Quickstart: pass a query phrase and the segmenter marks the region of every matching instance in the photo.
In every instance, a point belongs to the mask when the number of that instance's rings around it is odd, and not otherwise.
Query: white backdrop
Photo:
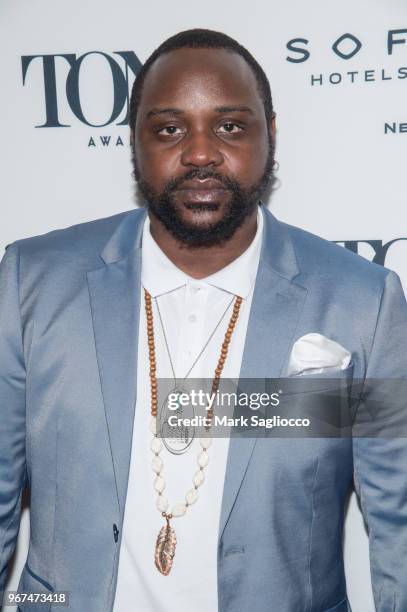
[[[135,206],[130,160],[128,127],[120,124],[126,116],[126,57],[128,84],[130,88],[137,57],[142,63],[154,48],[169,35],[191,27],[207,27],[223,31],[246,45],[263,66],[270,77],[278,123],[279,186],[269,205],[279,218],[336,241],[397,271],[407,287],[407,224],[405,178],[407,131],[407,3],[403,0],[261,0],[194,3],[185,0],[148,2],[91,0],[2,0],[0,7],[0,43],[3,88],[0,103],[2,162],[0,188],[3,215],[0,230],[0,249],[13,240],[129,209]],[[345,554],[349,596],[354,612],[373,612],[368,561],[367,541],[358,507],[352,497],[346,523]],[[26,556],[29,527],[28,513],[25,509],[10,586],[15,589]]]

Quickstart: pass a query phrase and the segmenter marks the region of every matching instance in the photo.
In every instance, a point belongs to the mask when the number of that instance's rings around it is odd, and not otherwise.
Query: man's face
[[[272,171],[274,125],[267,125],[263,104],[253,72],[244,59],[235,53],[217,49],[188,49],[173,51],[158,58],[147,74],[138,111],[134,137],[134,168],[139,187],[152,214],[158,218],[177,240],[186,245],[197,247],[219,244],[230,238],[255,208],[261,194],[270,182]]]

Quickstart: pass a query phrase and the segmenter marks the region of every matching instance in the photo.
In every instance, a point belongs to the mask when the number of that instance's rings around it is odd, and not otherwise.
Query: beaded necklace
[[[208,450],[212,442],[210,433],[214,412],[212,406],[207,412],[207,424],[205,434],[199,439],[200,449],[197,459],[198,470],[193,477],[193,488],[186,493],[185,502],[176,503],[168,513],[169,503],[163,494],[166,484],[162,475],[164,465],[160,455],[163,445],[157,431],[158,391],[157,387],[154,330],[151,294],[144,288],[145,307],[147,322],[147,331],[149,355],[149,372],[151,391],[151,414],[150,429],[154,437],[151,443],[151,450],[153,454],[152,465],[153,472],[155,473],[154,488],[158,495],[156,505],[158,510],[166,521],[165,525],[161,528],[156,540],[155,555],[155,565],[162,575],[168,575],[173,565],[177,540],[174,528],[170,523],[171,519],[185,515],[188,507],[195,503],[198,497],[198,488],[203,484],[205,479],[204,470],[209,461]],[[212,383],[212,393],[216,393],[227,355],[230,342],[238,317],[242,300],[241,296],[236,296],[232,312],[222,345],[220,354]]]

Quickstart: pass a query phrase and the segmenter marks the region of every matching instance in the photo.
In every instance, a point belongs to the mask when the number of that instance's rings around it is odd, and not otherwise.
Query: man
[[[146,612],[219,610],[223,612],[343,612],[349,610],[343,566],[342,543],[345,502],[354,478],[370,533],[371,565],[376,606],[380,612],[407,610],[406,444],[400,439],[257,437],[187,441],[183,448],[164,447],[157,433],[157,378],[170,378],[178,391],[188,377],[229,377],[269,379],[315,372],[299,350],[305,341],[323,372],[340,364],[339,375],[345,378],[406,378],[407,307],[397,275],[320,238],[278,221],[258,200],[271,183],[276,126],[267,77],[245,48],[223,34],[200,29],[179,33],[162,44],[144,64],[133,87],[130,114],[135,176],[147,207],[11,244],[3,260],[0,280],[0,395],[1,401],[0,450],[0,587],[4,589],[7,567],[18,533],[21,493],[27,481],[31,492],[31,531],[29,553],[18,588],[24,592],[69,591],[69,611],[88,612],[140,610]],[[20,603],[21,610],[54,610],[50,600],[41,604]]]

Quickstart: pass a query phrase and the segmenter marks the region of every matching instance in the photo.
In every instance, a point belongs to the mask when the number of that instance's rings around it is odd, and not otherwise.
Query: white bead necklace
[[[188,491],[185,496],[185,502],[176,503],[171,509],[170,513],[173,518],[183,516],[186,512],[188,507],[196,502],[198,498],[198,488],[204,483],[205,479],[204,469],[206,468],[209,462],[209,457],[208,450],[212,443],[212,437],[208,436],[199,438],[200,449],[197,458],[197,463],[198,469],[195,473],[192,480],[193,488]],[[150,447],[153,454],[153,458],[151,464],[153,471],[156,475],[153,486],[158,495],[156,505],[157,509],[161,512],[167,513],[170,504],[163,494],[166,484],[163,474],[163,462],[160,456],[161,451],[163,448],[163,443],[156,433],[157,421],[156,417],[152,417],[150,427],[151,431],[154,435]]]
[[[166,520],[166,525],[161,528],[157,538],[155,552],[155,564],[158,570],[164,575],[168,575],[172,567],[177,541],[175,531],[169,522],[173,518],[184,516],[188,508],[198,500],[198,490],[205,480],[204,470],[209,461],[208,450],[212,442],[212,438],[209,434],[213,417],[213,410],[212,406],[207,412],[207,425],[205,435],[199,439],[200,448],[197,458],[198,469],[193,476],[193,488],[186,493],[184,502],[176,503],[168,514],[169,502],[163,494],[166,484],[163,475],[163,461],[160,456],[163,446],[157,430],[158,391],[157,387],[155,349],[151,295],[144,288],[150,368],[151,400],[151,414],[150,429],[154,437],[150,446],[153,456],[151,464],[155,476],[154,489],[157,493],[157,500],[156,505],[158,510]],[[212,383],[212,394],[218,390],[220,378],[227,355],[228,349],[233,331],[238,318],[242,297],[236,296],[232,313],[222,346],[220,355]]]

